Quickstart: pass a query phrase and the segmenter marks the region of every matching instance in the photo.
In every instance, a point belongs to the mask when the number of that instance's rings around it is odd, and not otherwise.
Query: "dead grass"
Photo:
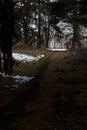
[[[47,55],[51,52],[49,52],[45,49],[40,49],[33,47],[29,47],[25,44],[21,42],[17,43],[13,46],[13,52],[23,53],[23,54],[36,55],[43,54]]]

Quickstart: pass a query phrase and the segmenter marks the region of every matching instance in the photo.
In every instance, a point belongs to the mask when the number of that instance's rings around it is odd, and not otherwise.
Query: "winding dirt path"
[[[41,129],[48,130],[76,130],[84,130],[84,126],[81,124],[83,123],[80,116],[80,111],[76,101],[74,101],[73,96],[73,92],[74,94],[77,90],[76,88],[78,84],[79,83],[70,84],[69,82],[65,84],[66,79],[71,81],[71,78],[74,78],[74,74],[70,77],[71,73],[69,71],[74,68],[68,68],[72,66],[67,66],[67,61],[64,60],[65,54],[52,53],[50,56],[48,64],[48,66],[46,69],[44,73],[43,78],[40,79],[39,84],[39,88],[40,90],[38,98],[33,103],[32,101],[28,104],[26,106],[27,109],[33,108],[32,109],[36,110],[36,112],[32,119],[31,120],[30,124],[27,126],[29,126],[29,130],[43,130]]]
[[[6,130],[34,130],[86,130],[87,128],[87,124],[86,126],[87,120],[87,109],[86,111],[87,103],[87,98],[86,94],[87,88],[87,82],[84,82],[85,80],[86,73],[83,73],[82,69],[83,65],[86,70],[86,64],[80,64],[78,65],[76,61],[65,58],[66,56],[67,58],[67,53],[58,53],[52,52],[54,53],[50,53],[50,55],[46,64],[46,65],[37,77],[36,81],[33,82],[33,87],[31,87],[25,92],[23,96],[22,94],[20,99],[16,105],[19,104],[15,109],[11,115],[12,117],[12,121],[10,121],[8,125]],[[32,82],[31,85],[32,86]]]

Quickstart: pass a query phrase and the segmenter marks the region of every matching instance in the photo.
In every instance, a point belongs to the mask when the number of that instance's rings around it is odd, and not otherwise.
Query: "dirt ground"
[[[19,89],[15,90],[9,90],[9,88],[4,88],[4,84],[8,82],[10,85],[14,83],[15,82],[10,79],[4,79],[1,77],[0,78],[0,109],[0,130],[86,130],[87,128],[87,61],[82,59],[77,59],[71,55],[70,56],[70,52],[49,52],[48,58],[42,67],[40,71],[36,77],[28,83],[21,85]],[[4,83],[3,85],[3,79]]]

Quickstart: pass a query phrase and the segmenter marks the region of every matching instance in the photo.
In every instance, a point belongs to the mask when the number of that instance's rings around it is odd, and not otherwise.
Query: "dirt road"
[[[67,57],[67,53],[61,53],[53,52],[52,54],[51,52],[47,62],[46,63],[42,68],[43,69],[36,78],[35,80],[28,84],[26,84],[26,86],[30,85],[31,87],[20,96],[19,97],[15,103],[10,106],[7,110],[2,110],[2,112],[5,113],[9,117],[4,117],[2,122],[3,124],[0,130],[86,130],[87,128],[87,124],[86,126],[87,120],[87,83],[86,79],[87,75],[86,70],[87,69],[86,62],[78,61],[78,63],[75,59],[71,60],[71,58],[64,58]],[[5,115],[5,114],[1,114],[3,115],[1,116]]]

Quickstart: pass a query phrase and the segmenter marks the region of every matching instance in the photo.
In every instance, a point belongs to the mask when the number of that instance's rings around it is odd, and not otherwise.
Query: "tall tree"
[[[0,3],[0,21],[1,19],[0,24],[0,39],[1,43],[0,45],[3,55],[4,65],[4,69],[5,73],[6,73],[10,74],[12,70],[12,49],[13,41],[12,43],[14,31],[14,26],[15,22],[13,21],[15,21],[14,12],[14,2],[11,0],[1,0]]]

